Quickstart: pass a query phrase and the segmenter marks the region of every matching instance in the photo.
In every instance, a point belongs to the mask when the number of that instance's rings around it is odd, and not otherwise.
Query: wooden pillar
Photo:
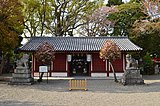
[[[70,63],[68,62],[71,62],[72,58],[73,58],[71,54],[67,54],[69,55],[66,55],[66,61],[65,59],[66,63],[66,68],[67,76],[70,77]]]
[[[89,76],[91,76],[91,74],[93,70],[93,60],[92,62],[93,58],[92,60],[93,56],[91,55],[90,68]]]
[[[108,70],[110,73],[111,69],[111,64],[112,63],[108,62]]]
[[[66,64],[66,68],[67,76],[69,76],[68,67],[68,58],[66,54],[66,60],[65,58],[66,63],[64,64]]]
[[[68,67],[67,76],[70,77],[70,63],[68,63]]]

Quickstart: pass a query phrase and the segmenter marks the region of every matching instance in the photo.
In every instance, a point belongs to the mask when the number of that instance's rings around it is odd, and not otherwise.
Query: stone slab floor
[[[144,79],[146,84],[144,85],[134,85],[124,86],[120,83],[116,83],[112,80],[106,79],[108,80],[102,79],[93,79],[87,80],[88,90],[88,91],[75,90],[71,91],[68,90],[68,81],[67,79],[61,80],[57,79],[51,80],[47,83],[46,80],[41,83],[36,83],[33,85],[8,85],[7,82],[1,81],[0,82],[0,106],[160,106],[160,75],[153,75],[151,76],[144,76]]]

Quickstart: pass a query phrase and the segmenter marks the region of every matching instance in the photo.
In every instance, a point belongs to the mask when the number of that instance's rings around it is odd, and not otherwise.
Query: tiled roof
[[[30,41],[25,44],[20,50],[25,51],[33,51],[37,50],[37,47],[42,44],[46,42],[53,46],[56,50],[57,51],[99,51],[100,49],[103,45],[106,40],[110,40],[116,43],[122,52],[123,51],[138,51],[143,49],[134,44],[126,37],[34,37],[30,39]]]

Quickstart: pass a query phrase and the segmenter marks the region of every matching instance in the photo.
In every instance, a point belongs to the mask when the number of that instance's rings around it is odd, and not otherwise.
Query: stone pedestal
[[[143,79],[141,74],[140,76],[140,70],[138,69],[127,69],[124,73],[121,79],[121,83],[124,85],[128,85],[137,84],[144,84],[144,80]]]
[[[29,85],[33,84],[34,80],[31,75],[31,71],[26,67],[16,67],[16,69],[14,73],[12,74],[12,78],[10,82],[10,84],[21,85],[25,85],[25,84]]]

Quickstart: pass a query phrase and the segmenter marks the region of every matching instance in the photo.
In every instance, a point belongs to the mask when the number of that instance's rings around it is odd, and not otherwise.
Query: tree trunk
[[[110,64],[113,72],[114,77],[114,81],[117,82],[118,82],[114,68],[112,62],[109,61]]]

